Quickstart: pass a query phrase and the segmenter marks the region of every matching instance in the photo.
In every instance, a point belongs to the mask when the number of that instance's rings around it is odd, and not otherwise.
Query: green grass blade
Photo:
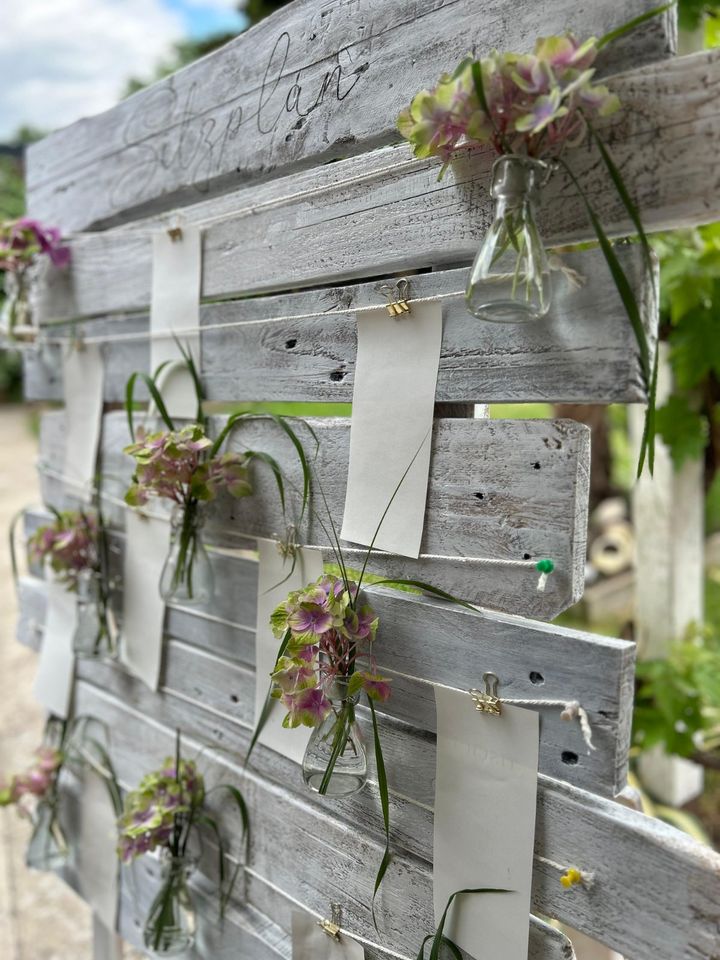
[[[196,422],[205,428],[206,424],[206,420],[203,410],[203,404],[205,397],[201,379],[191,351],[188,345],[184,346],[173,334],[173,338],[187,366],[192,378],[196,394],[197,406]]]
[[[385,836],[385,850],[375,880],[372,902],[372,918],[376,930],[378,929],[375,912],[375,900],[391,860],[390,845],[390,821],[388,784],[374,703],[372,699],[368,698],[372,719],[373,735],[378,782]]]
[[[410,586],[427,592],[441,599],[447,600],[473,611],[477,612],[476,606],[426,582],[414,579],[396,578],[392,579],[373,580],[372,586],[386,585]]]
[[[273,701],[271,696],[272,688],[272,683],[271,683],[262,709],[252,736],[246,757],[244,763],[244,769],[248,765],[250,758],[258,739],[267,722],[271,709]],[[276,665],[284,654],[287,648],[291,634],[289,628],[285,633],[281,642],[276,659]]]
[[[251,450],[246,453],[248,460],[257,459],[269,466],[274,476],[279,493],[283,514],[285,514],[285,495],[282,471],[275,458],[268,454],[261,451],[255,451]]]
[[[673,1],[657,7],[635,17],[619,27],[614,29],[606,34],[598,40],[597,45],[598,50],[622,36],[633,30],[643,23],[665,12],[675,6],[676,0],[671,0]]]

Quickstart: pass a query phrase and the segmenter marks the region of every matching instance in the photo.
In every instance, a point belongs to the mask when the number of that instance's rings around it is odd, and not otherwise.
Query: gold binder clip
[[[326,919],[318,920],[317,923],[327,935],[336,940],[340,940],[340,934],[342,918],[342,908],[340,904],[336,903],[331,903],[331,920]]]
[[[477,711],[495,716],[501,716],[501,702],[497,694],[498,682],[498,676],[491,672],[487,672],[483,674],[483,680],[485,684],[485,691],[483,692],[474,688],[469,691],[471,697],[475,705]]]
[[[179,220],[176,216],[172,225],[168,227],[167,232],[172,242],[177,242],[183,238],[183,232],[179,222]]]
[[[389,315],[393,317],[397,317],[411,312],[410,304],[406,301],[409,293],[409,282],[406,278],[402,278],[393,285],[384,284],[379,288],[379,292],[385,296],[388,302],[386,309]]]

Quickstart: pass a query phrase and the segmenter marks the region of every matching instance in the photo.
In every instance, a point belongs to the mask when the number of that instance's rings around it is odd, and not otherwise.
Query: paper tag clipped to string
[[[386,510],[375,544],[376,548],[416,559],[420,552],[427,496],[434,404],[442,338],[442,307],[438,302],[413,306],[411,312],[390,318],[386,306],[357,313],[358,348],[353,397],[349,467],[344,515],[341,536],[348,541],[369,545]]]
[[[183,224],[159,230],[153,236],[153,260],[150,323],[150,373],[155,374],[161,364],[168,363],[161,375],[162,380],[160,388],[165,405],[171,417],[194,420],[196,416],[197,399],[193,380],[184,363],[180,345],[189,352],[199,368],[200,341],[198,332],[201,283],[201,232],[197,226]]]
[[[539,717],[537,712],[503,704],[500,713],[489,710],[490,704],[477,707],[468,693],[436,686],[437,742],[433,883],[436,923],[440,918],[451,895],[461,889],[500,888],[509,893],[465,895],[454,902],[445,933],[472,956],[500,957],[504,960],[527,960],[531,886],[533,862],[539,745]]]

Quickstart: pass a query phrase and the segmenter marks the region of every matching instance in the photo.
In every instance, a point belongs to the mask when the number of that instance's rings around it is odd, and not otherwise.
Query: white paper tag
[[[103,356],[99,345],[90,344],[79,348],[72,348],[63,354],[63,383],[65,406],[65,442],[63,476],[70,493],[85,500],[90,498],[97,470],[97,455],[101,429],[103,405],[104,373]]]
[[[270,615],[291,591],[301,589],[318,579],[323,574],[323,561],[321,551],[301,549],[291,574],[292,560],[285,560],[278,551],[278,543],[274,541],[258,539],[259,564],[257,608],[255,717],[256,723],[265,704],[270,684],[270,675],[275,665],[279,644],[270,627]],[[266,723],[259,737],[259,742],[297,763],[301,763],[311,731],[307,726],[288,730],[282,727],[282,720],[286,712],[278,701],[274,701]]]
[[[158,517],[151,517],[129,510],[125,512],[126,522],[126,539],[124,561],[124,585],[121,652],[122,659],[132,673],[154,690],[158,688],[161,664],[165,605],[159,593],[160,578],[169,547],[170,523]]]
[[[348,937],[341,935],[339,940],[334,939],[321,928],[315,919],[307,914],[296,911],[292,913],[292,960],[364,960],[364,949],[360,944]]]
[[[174,334],[199,366],[200,340],[198,331],[201,282],[201,234],[199,228],[183,224],[181,237],[173,240],[165,229],[153,235],[153,263],[150,318],[151,342],[151,371],[153,375],[161,363],[183,361],[182,353],[174,339]],[[172,371],[168,366],[162,389],[163,400],[171,417],[194,420],[196,416],[197,399],[192,379],[186,370],[179,370],[179,363]],[[193,333],[182,332],[188,330],[197,331]]]
[[[510,893],[469,895],[458,899],[452,909],[444,933],[473,956],[501,957],[505,960],[527,960],[536,806],[539,741],[539,715],[534,711],[503,705],[500,718],[479,713],[467,693],[436,687],[437,731],[437,760],[434,828],[434,859],[433,874],[435,918],[438,922],[451,894],[459,890],[488,887],[510,890]]]
[[[106,783],[97,773],[89,769],[83,775],[79,832],[76,853],[77,871],[82,895],[101,922],[110,931],[115,931],[117,919],[119,890],[118,881],[119,868],[117,854],[117,826],[115,814]]]
[[[47,583],[47,612],[43,639],[34,686],[34,694],[37,701],[54,715],[66,720],[70,712],[74,672],[73,640],[77,622],[76,595],[55,580],[49,579]]]
[[[418,557],[422,538],[427,492],[434,404],[442,336],[442,309],[439,303],[413,305],[411,313],[396,319],[389,316],[385,308],[358,312],[357,317],[358,346],[353,398],[349,467],[342,535],[345,540],[369,545],[398,484],[407,472],[382,524],[374,547],[407,557]]]

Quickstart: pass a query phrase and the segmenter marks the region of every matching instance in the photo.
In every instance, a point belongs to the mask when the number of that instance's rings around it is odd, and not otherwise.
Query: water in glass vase
[[[34,818],[33,832],[26,853],[26,864],[28,868],[43,871],[51,871],[61,868],[68,860],[68,845],[57,818],[56,804],[48,800],[39,802]]]
[[[101,576],[97,571],[87,569],[80,571],[78,576],[77,595],[77,623],[73,641],[73,649],[76,656],[82,658],[96,658],[114,655],[108,633],[105,609],[106,604]]]
[[[143,940],[145,947],[157,956],[175,956],[188,950],[194,945],[196,929],[196,914],[188,884],[188,878],[194,866],[193,862],[186,857],[169,856],[163,860],[161,888],[150,908],[144,929]]]
[[[541,188],[548,175],[548,164],[524,156],[506,155],[497,159],[493,167],[491,194],[495,201],[494,219],[472,266],[466,297],[467,308],[477,318],[500,323],[520,323],[538,319],[547,313],[551,300],[551,277],[545,249],[536,224],[536,208],[539,201]]]
[[[175,601],[184,605],[196,605],[208,603],[212,598],[214,590],[214,576],[203,540],[202,529],[205,517],[204,511],[201,505],[195,501],[184,507],[175,507],[171,520],[171,536],[169,552],[162,571],[160,585],[160,593],[165,602]]]
[[[327,695],[333,707],[322,723],[313,730],[304,755],[302,767],[304,782],[314,791],[330,797],[349,796],[361,790],[367,781],[367,756],[360,730],[355,717],[355,710],[360,694],[348,695],[347,691],[348,679],[338,677]]]

